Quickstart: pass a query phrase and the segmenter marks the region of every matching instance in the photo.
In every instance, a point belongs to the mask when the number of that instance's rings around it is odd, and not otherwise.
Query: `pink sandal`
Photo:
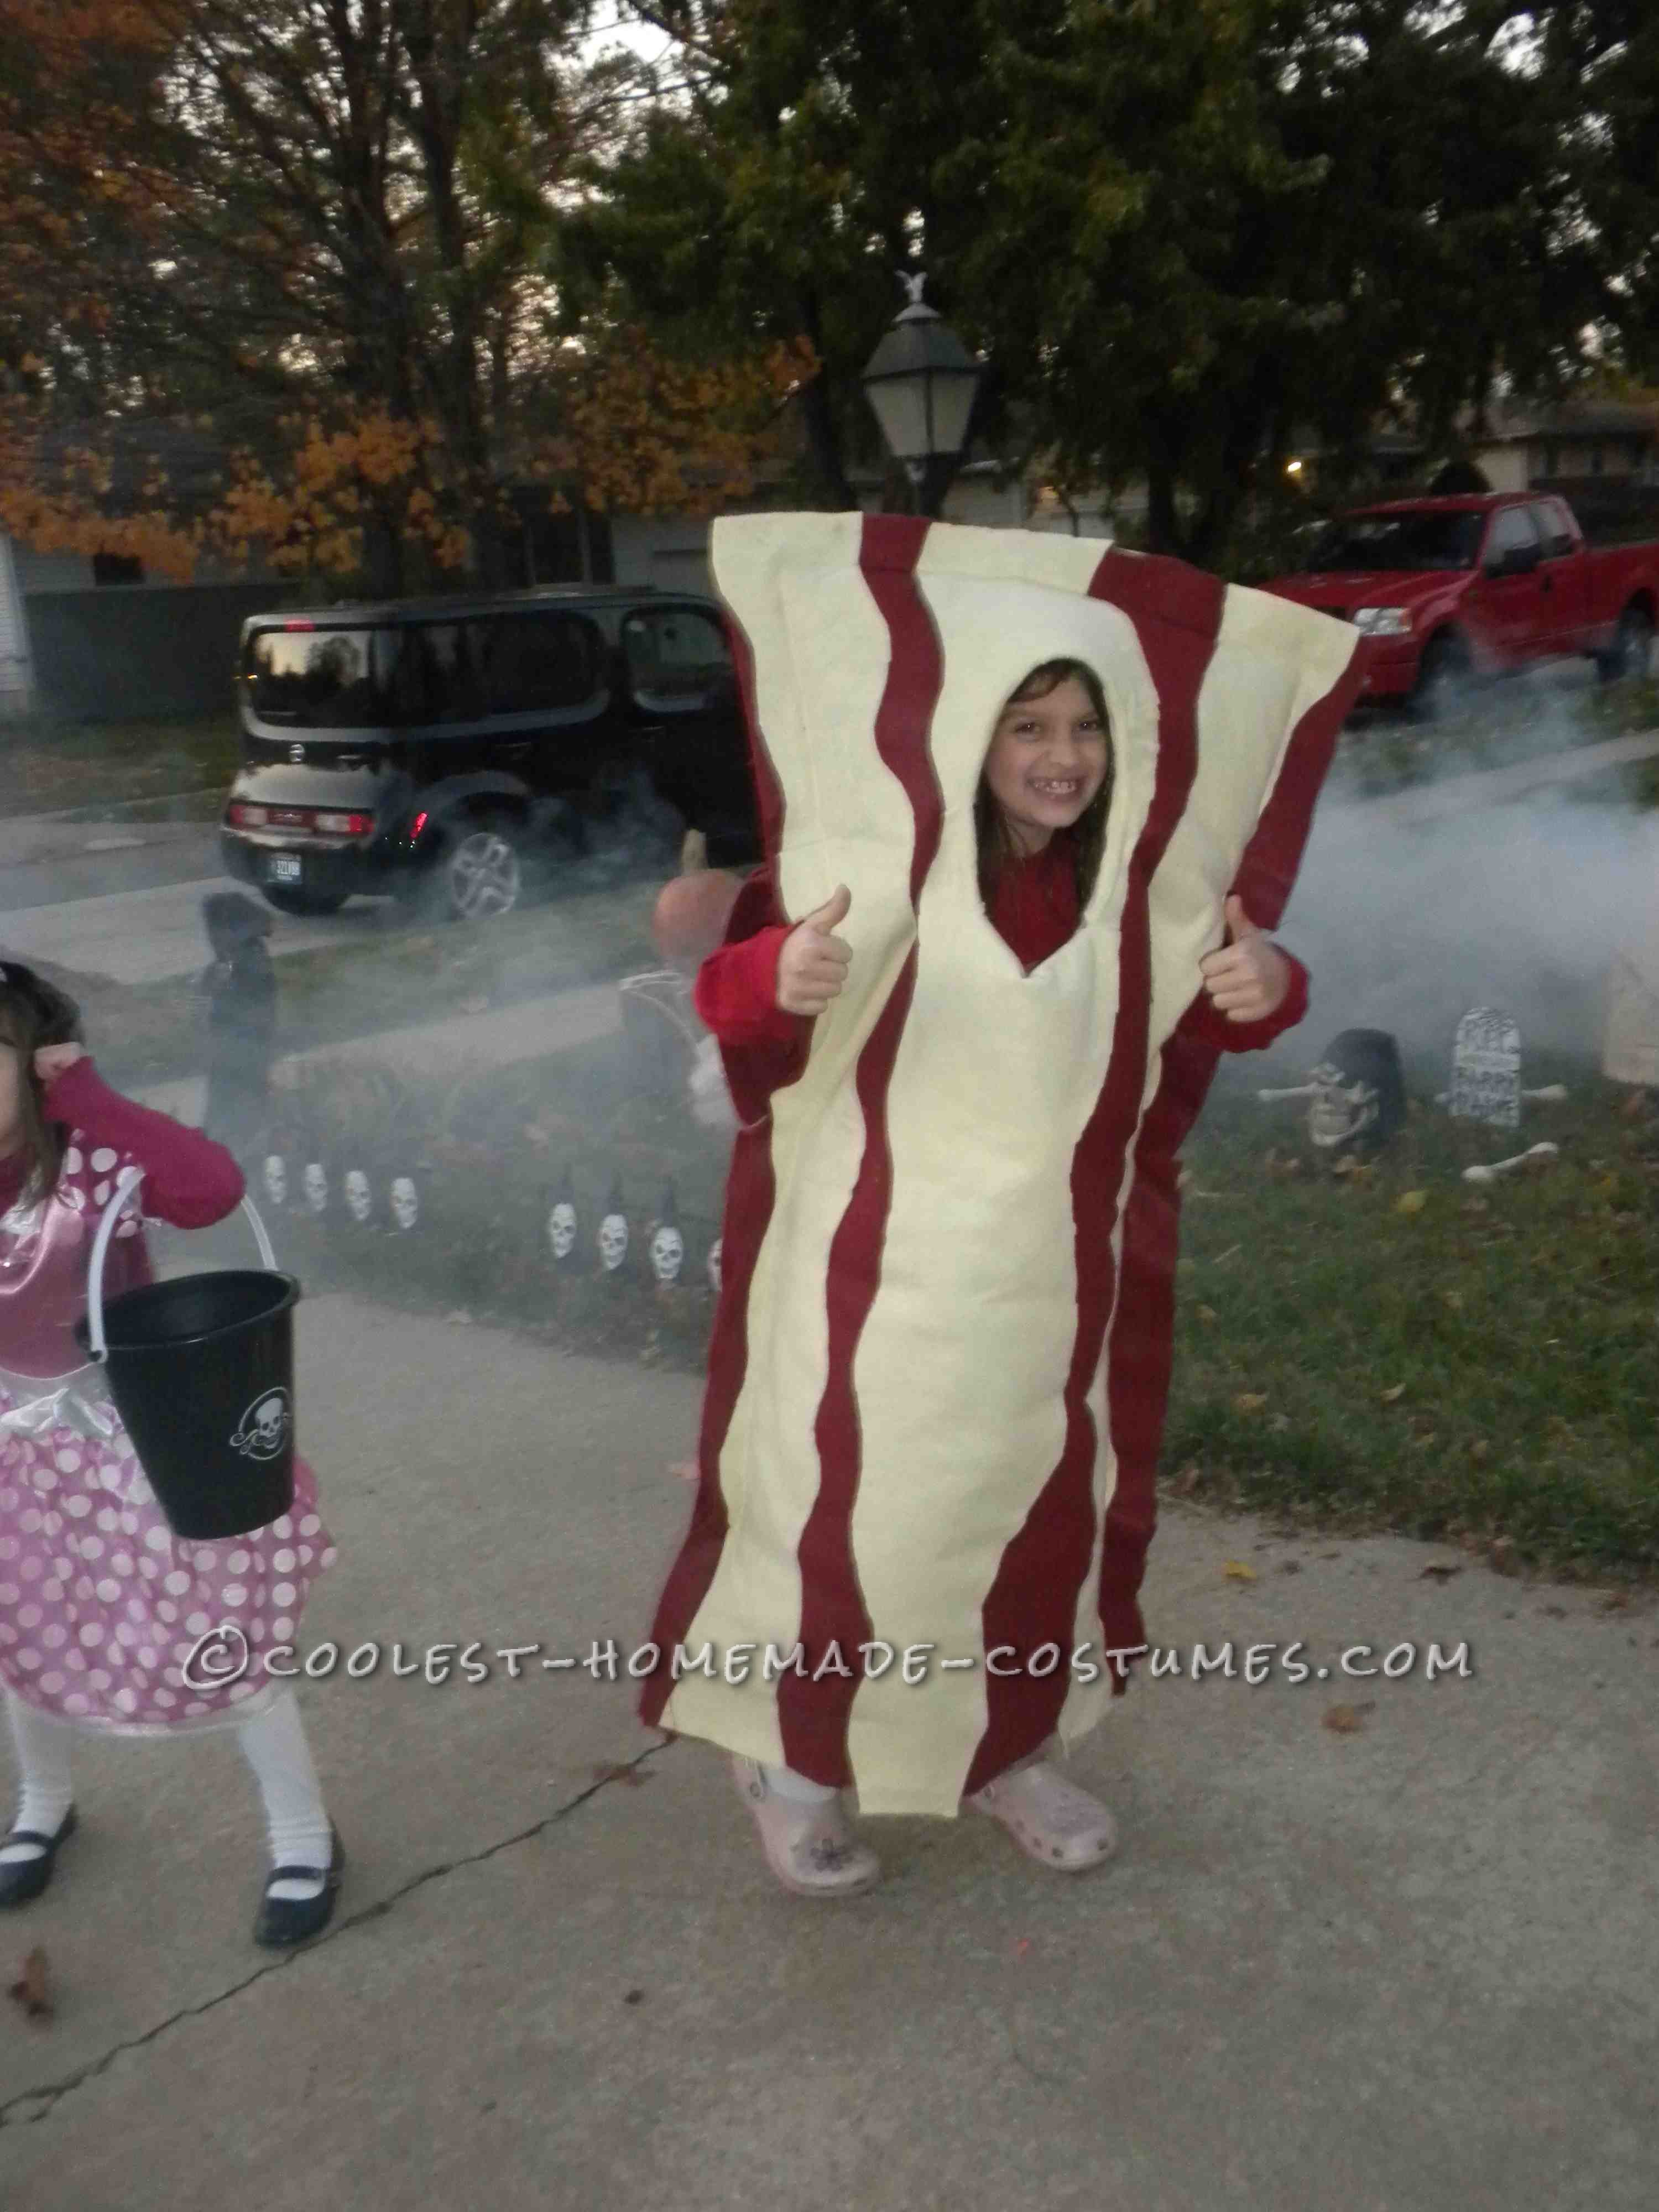
[[[1116,1828],[1111,1815],[1099,1802],[1062,1776],[1047,1761],[1040,1761],[999,1778],[966,1801],[970,1806],[999,1821],[1028,1855],[1054,1870],[1074,1873],[1088,1870],[1112,1856],[1116,1845]]]
[[[798,1895],[817,1897],[855,1895],[879,1881],[881,1869],[874,1854],[856,1838],[848,1823],[839,1795],[817,1804],[789,1800],[773,1790],[759,1762],[735,1756],[731,1762],[733,1781],[753,1817],[768,1864],[782,1887]]]

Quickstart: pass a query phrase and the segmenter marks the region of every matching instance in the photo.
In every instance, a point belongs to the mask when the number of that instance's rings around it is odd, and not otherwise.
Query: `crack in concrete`
[[[323,1933],[284,1954],[271,1957],[236,1984],[201,2002],[185,2006],[141,2034],[126,2039],[60,2081],[23,2091],[0,2105],[0,2130],[37,2123],[51,2116],[63,2099],[105,2072],[123,2055],[145,2047],[182,2022],[204,2015],[272,1974],[289,1970],[300,1959],[322,1949],[352,1929],[389,1914],[395,1905],[422,1888],[457,1871],[480,1864],[538,1837],[573,1814],[605,1789],[629,1785],[625,1778],[671,1745],[665,1742],[651,1746],[632,1759],[619,1760],[567,1802],[522,1830],[471,1854],[422,1869],[387,1896],[331,1923]]]

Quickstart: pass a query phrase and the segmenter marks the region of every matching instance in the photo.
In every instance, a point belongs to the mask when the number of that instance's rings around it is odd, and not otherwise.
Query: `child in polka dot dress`
[[[296,1459],[292,1511],[264,1529],[207,1544],[175,1536],[161,1513],[97,1365],[88,1364],[71,1331],[84,1311],[90,1245],[121,1167],[136,1164],[145,1174],[139,1197],[149,1215],[184,1228],[204,1227],[231,1212],[243,1195],[242,1176],[229,1152],[201,1134],[122,1097],[102,1083],[81,1043],[74,1002],[21,963],[0,962],[0,1674],[20,1770],[20,1811],[0,1847],[0,1908],[27,1903],[52,1881],[58,1850],[76,1825],[69,1757],[74,1730],[151,1737],[233,1728],[257,1780],[266,1814],[272,1864],[255,1919],[255,1942],[283,1947],[317,1933],[331,1917],[344,1854],[325,1808],[294,1692],[262,1663],[272,1648],[292,1644],[310,1583],[336,1556],[319,1517],[312,1470]],[[136,1200],[118,1224],[104,1273],[111,1297],[151,1279]]]

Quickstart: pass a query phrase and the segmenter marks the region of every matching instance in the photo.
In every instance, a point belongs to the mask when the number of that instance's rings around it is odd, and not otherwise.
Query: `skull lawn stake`
[[[574,1253],[578,1241],[579,1225],[574,1201],[574,1182],[571,1170],[567,1167],[550,1207],[547,1222],[547,1233],[554,1260],[562,1266],[569,1262]]]
[[[283,1157],[273,1153],[266,1157],[263,1164],[263,1182],[267,1199],[273,1207],[281,1208],[286,1204],[288,1188],[288,1164]]]
[[[1521,1041],[1518,1029],[1508,1015],[1496,1009],[1478,1007],[1469,1010],[1458,1023],[1454,1048],[1449,1111],[1453,1117],[1476,1120],[1498,1127],[1518,1128],[1521,1116]]]
[[[409,1176],[399,1176],[392,1181],[390,1194],[391,1205],[396,1225],[400,1231],[410,1231],[416,1226],[419,1217],[419,1200],[416,1185]]]
[[[653,1224],[647,1242],[652,1273],[659,1290],[671,1290],[678,1281],[684,1262],[684,1243],[678,1222],[672,1181],[665,1184],[656,1221]]]
[[[629,1239],[629,1226],[623,1212],[620,1178],[613,1180],[598,1233],[598,1243],[602,1267],[606,1273],[613,1274],[621,1268],[627,1256]]]
[[[347,1170],[343,1182],[343,1195],[351,1220],[358,1226],[367,1226],[370,1222],[373,1212],[373,1194],[368,1175],[360,1167]]]
[[[1355,1028],[1334,1037],[1310,1078],[1315,1089],[1308,1114],[1308,1135],[1314,1146],[1328,1157],[1376,1152],[1393,1138],[1405,1120],[1405,1086],[1398,1046],[1390,1033]]]
[[[306,1165],[303,1173],[303,1189],[307,1207],[312,1215],[319,1217],[325,1212],[328,1200],[328,1182],[325,1169],[320,1162],[313,1161]]]

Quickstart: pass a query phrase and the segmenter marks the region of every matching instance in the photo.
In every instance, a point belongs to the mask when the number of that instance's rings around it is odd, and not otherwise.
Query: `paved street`
[[[7,1965],[42,1945],[58,2009],[49,2024],[12,2013],[0,2046],[0,2192],[10,2212],[313,2212],[319,2204],[394,2212],[732,2212],[732,2208],[871,2212],[1352,2208],[1352,2212],[1646,2212],[1652,2202],[1651,2078],[1659,2041],[1659,1733],[1651,1688],[1659,1621],[1649,1600],[1610,1613],[1597,1593],[1508,1581],[1441,1549],[1395,1540],[1279,1540],[1244,1522],[1171,1509],[1152,1555],[1148,1627],[1164,1649],[1303,1640],[1317,1664],[1358,1644],[1419,1650],[1405,1679],[1145,1681],[1078,1757],[1077,1772],[1118,1809],[1119,1859],[1078,1881],[1045,1874],[983,1820],[870,1823],[889,1878],[869,1897],[835,1907],[789,1899],[772,1885],[714,1755],[641,1730],[626,1685],[544,1670],[480,1682],[330,1677],[304,1691],[318,1756],[351,1858],[337,1925],[306,1953],[274,1963],[247,1942],[261,1863],[251,1784],[226,1744],[89,1744],[78,1754],[80,1832],[49,1895],[0,1926]],[[664,1471],[691,1439],[699,1390],[691,1378],[558,1356],[529,1340],[325,1297],[301,1307],[301,1427],[342,1553],[303,1626],[303,1644],[540,1644],[543,1656],[640,1642],[689,1497]],[[1473,1676],[1424,1679],[1429,1642],[1469,1645]]]

